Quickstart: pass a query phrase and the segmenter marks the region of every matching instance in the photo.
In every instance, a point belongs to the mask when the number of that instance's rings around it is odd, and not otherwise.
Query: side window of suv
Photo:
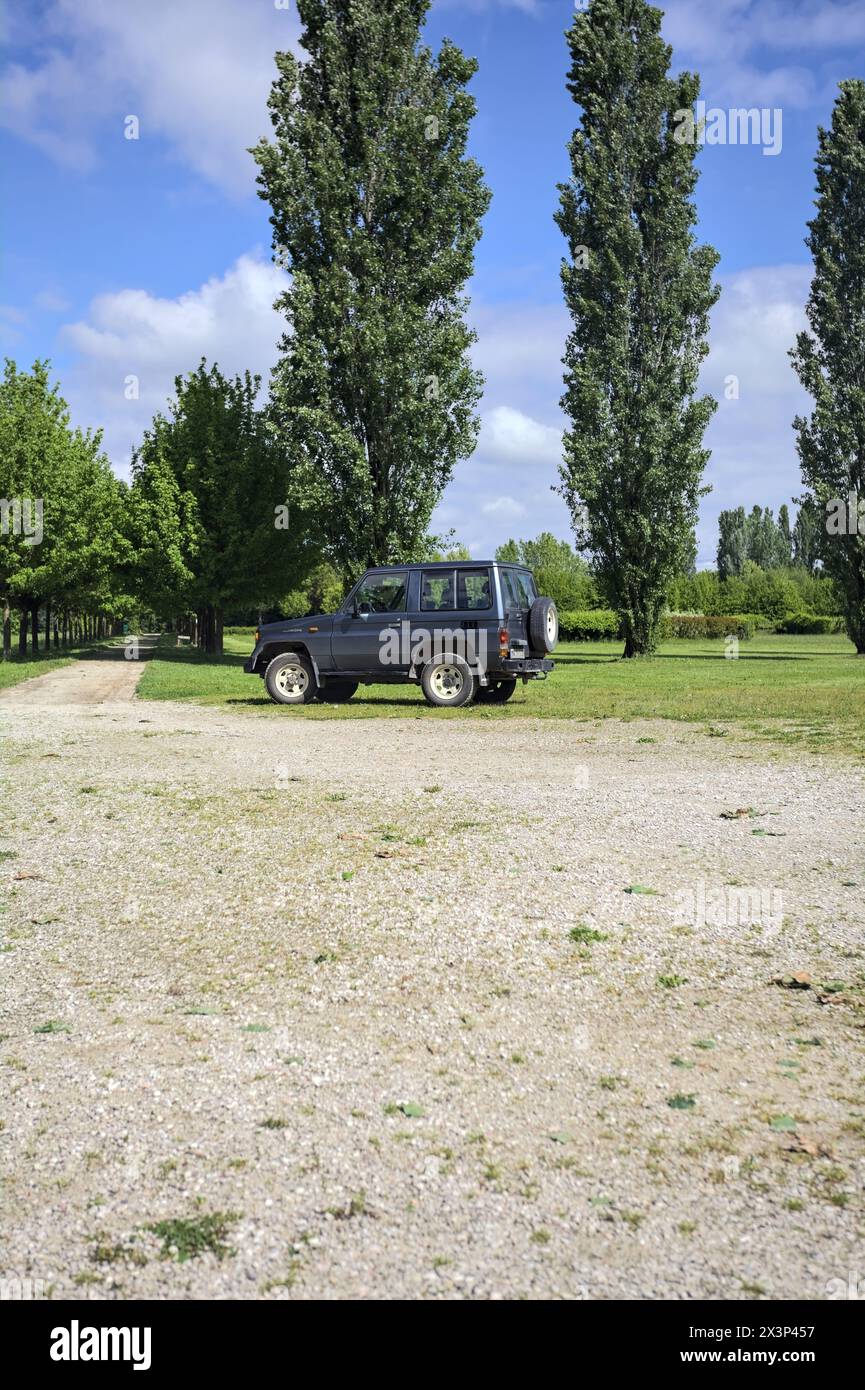
[[[476,570],[461,570],[457,572],[458,585],[457,590],[457,607],[462,610],[488,610],[492,605],[491,589],[489,572],[486,568]]]
[[[407,598],[407,574],[403,573],[369,575],[361,584],[354,596],[354,605],[368,604],[372,613],[381,613],[405,611]]]
[[[454,572],[449,570],[434,570],[421,573],[421,611],[454,610]]]

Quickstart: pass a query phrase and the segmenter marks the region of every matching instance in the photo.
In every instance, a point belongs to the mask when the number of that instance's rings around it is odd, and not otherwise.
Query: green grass
[[[70,656],[52,656],[41,655],[34,659],[30,658],[22,659],[16,656],[6,660],[0,660],[0,690],[16,685],[20,682],[70,664],[74,658]]]
[[[36,656],[29,655],[22,659],[15,653],[8,659],[0,659],[0,690],[6,689],[33,677],[43,675],[51,671],[68,665],[76,659],[103,654],[106,646],[115,645],[119,639],[105,639],[105,642],[90,643],[64,649],[63,653],[47,652],[42,651]]]
[[[226,639],[226,655],[216,659],[173,646],[173,638],[164,639],[155,658],[147,663],[137,694],[144,699],[194,700],[278,718],[337,719],[372,717],[408,717],[442,719],[562,718],[579,720],[660,718],[702,724],[707,735],[722,736],[726,730],[865,756],[865,666],[845,637],[760,634],[740,647],[739,660],[725,659],[723,642],[677,640],[664,644],[653,661],[622,662],[620,643],[562,643],[555,654],[556,670],[546,681],[520,686],[508,705],[448,711],[430,709],[414,685],[375,685],[361,688],[351,702],[342,706],[313,705],[289,710],[271,703],[259,678],[245,675],[241,667],[254,642],[251,632],[233,631]]]

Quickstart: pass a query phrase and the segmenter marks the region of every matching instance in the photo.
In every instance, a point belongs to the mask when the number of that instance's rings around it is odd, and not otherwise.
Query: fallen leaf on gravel
[[[720,813],[720,818],[732,820],[748,817],[752,818],[762,813],[756,812],[753,807],[744,807],[733,810],[725,810]]]
[[[834,1160],[835,1155],[829,1146],[825,1143],[805,1134],[794,1134],[786,1147],[787,1152],[804,1153],[814,1157],[822,1157]]]
[[[841,992],[826,992],[817,994],[817,1002],[821,1005],[827,1005],[838,1004],[854,1006],[861,1006],[861,1001],[852,995]]]
[[[794,1131],[796,1128],[796,1121],[789,1115],[783,1114],[773,1117],[770,1122],[770,1126],[772,1130],[780,1132]]]
[[[16,872],[13,876],[13,880],[43,880],[43,876],[39,872],[23,870]]]
[[[343,832],[338,835],[338,839],[342,841],[350,841],[365,840],[369,837],[361,832]]]
[[[401,852],[400,850],[388,849],[375,850],[375,857],[386,859],[400,856]]]
[[[658,890],[639,884],[635,884],[625,888],[624,891],[629,894],[654,895],[658,895]]]
[[[549,1137],[552,1142],[559,1144],[567,1144],[570,1140],[570,1136],[565,1133],[552,1133]]]
[[[807,989],[811,988],[812,981],[810,976],[807,972],[802,971],[773,977],[771,983],[775,984],[783,988],[794,990],[797,989]]]
[[[399,1108],[403,1115],[410,1118],[416,1118],[423,1117],[425,1113],[422,1106],[416,1103],[410,1102],[401,1104]]]
[[[43,758],[59,758],[62,756],[56,752],[48,752],[43,754]]]

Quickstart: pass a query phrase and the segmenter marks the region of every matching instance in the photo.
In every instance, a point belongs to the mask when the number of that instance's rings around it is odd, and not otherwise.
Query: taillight
[[[500,657],[507,657],[509,653],[509,633],[507,627],[502,627],[499,631],[499,641]]]
[[[255,641],[256,646],[260,641],[260,629],[256,628],[254,633]]]

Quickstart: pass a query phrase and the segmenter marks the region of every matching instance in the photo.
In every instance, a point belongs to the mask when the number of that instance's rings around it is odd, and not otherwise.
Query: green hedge
[[[661,641],[673,638],[698,639],[722,639],[733,634],[740,640],[749,640],[755,631],[756,619],[751,615],[722,616],[695,614],[668,614],[663,618],[661,626]],[[619,616],[612,610],[601,610],[563,612],[559,614],[561,638],[567,641],[600,641],[621,639]]]
[[[840,617],[818,615],[808,612],[790,613],[782,620],[776,624],[775,632],[790,635],[801,634],[822,635],[840,633],[845,630],[844,620]]]
[[[619,616],[612,610],[599,609],[595,610],[566,611],[559,614],[560,634],[563,640],[574,641],[592,641],[615,640],[619,635]]]
[[[729,636],[734,636],[741,640],[750,640],[755,630],[755,620],[747,615],[666,614],[662,622],[662,638],[695,639],[723,639]]]

